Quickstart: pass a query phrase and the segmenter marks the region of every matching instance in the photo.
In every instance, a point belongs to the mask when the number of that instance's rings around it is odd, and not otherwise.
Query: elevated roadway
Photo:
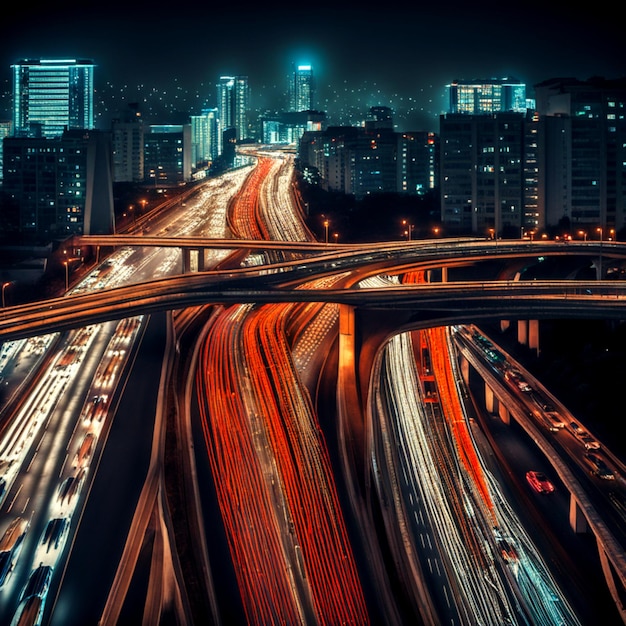
[[[393,332],[411,328],[467,323],[478,320],[579,318],[584,319],[626,319],[626,282],[610,281],[504,281],[433,283],[422,285],[402,285],[372,288],[318,289],[266,286],[262,275],[241,285],[240,279],[223,279],[208,273],[197,273],[190,275],[140,283],[87,294],[52,299],[3,309],[0,318],[0,340],[18,339],[136,315],[206,304],[303,302],[316,302],[346,304],[366,312],[371,325]]]

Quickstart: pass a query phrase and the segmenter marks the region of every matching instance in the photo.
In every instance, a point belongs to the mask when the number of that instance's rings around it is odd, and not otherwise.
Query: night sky
[[[351,107],[365,113],[371,105],[389,105],[399,112],[401,130],[438,130],[438,117],[446,105],[446,84],[455,79],[515,76],[527,84],[531,97],[533,84],[557,76],[618,78],[626,75],[626,48],[621,22],[608,2],[587,4],[596,12],[589,14],[569,3],[437,2],[427,5],[412,2],[408,8],[393,2],[377,2],[367,9],[364,3],[294,2],[282,5],[258,2],[258,8],[246,9],[239,2],[199,3],[110,1],[88,8],[74,2],[47,3],[35,9],[27,2],[15,2],[0,28],[0,77],[8,88],[11,63],[22,58],[89,58],[96,64],[95,85],[102,99],[115,107],[122,99],[160,102],[165,106],[197,113],[204,106],[215,106],[215,84],[220,75],[248,75],[254,108],[284,108],[287,77],[292,63],[311,62],[317,82],[317,108],[327,112],[332,123],[345,123],[345,111]]]

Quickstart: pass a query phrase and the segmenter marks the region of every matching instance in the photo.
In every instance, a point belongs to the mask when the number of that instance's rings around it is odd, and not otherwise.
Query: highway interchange
[[[529,256],[572,253],[553,244],[455,241],[373,245],[366,251],[344,246],[296,250],[289,242],[314,240],[292,208],[289,159],[261,159],[258,166],[223,179],[219,192],[208,184],[205,195],[150,226],[151,235],[168,237],[168,246],[131,247],[124,241],[100,268],[63,298],[4,310],[0,325],[8,384],[28,386],[28,400],[2,428],[3,497],[0,518],[4,526],[25,515],[29,525],[0,594],[0,621],[25,613],[38,616],[30,623],[122,623],[137,611],[132,580],[145,578],[145,624],[174,613],[181,623],[199,623],[198,616],[226,623],[219,576],[239,587],[240,618],[247,623],[375,623],[381,615],[387,623],[403,623],[407,613],[426,623],[501,623],[576,624],[588,608],[571,603],[468,438],[470,418],[459,400],[452,338],[444,328],[476,319],[532,313],[536,317],[593,315],[619,318],[626,293],[616,281],[527,283],[511,277],[497,282],[435,284],[388,280],[389,268],[406,277],[421,262],[427,271],[449,258],[451,267],[473,255],[519,256],[524,245]],[[115,462],[113,444],[130,388],[139,384],[143,348],[152,344],[164,365],[153,364],[152,407],[140,423],[144,466],[116,495],[108,494],[107,508],[127,490],[136,497],[124,505],[130,525],[116,530],[118,562],[97,566],[113,577],[96,576],[99,601],[72,601],[80,588],[73,561],[85,561],[85,535],[99,505],[88,496]],[[203,327],[192,350],[194,362],[178,413],[180,456],[191,455],[187,472],[211,476],[216,501],[206,505],[206,486],[196,495],[195,522],[218,512],[224,529],[198,536],[207,601],[200,609],[184,579],[185,568],[174,537],[166,458],[169,400],[165,384],[188,327]],[[375,368],[381,379],[356,383],[347,363],[355,346],[337,328],[347,305],[388,318]],[[204,253],[211,272],[180,276],[181,252],[172,244],[177,236],[223,242]],[[424,378],[413,357],[415,340],[426,346],[437,396],[422,397]],[[335,358],[336,406],[330,415],[318,386]],[[230,576],[212,561],[211,535],[224,537],[232,563]],[[622,247],[605,242],[582,247],[579,253],[621,259]],[[35,361],[48,368],[40,377],[20,372],[19,363]],[[252,242],[270,239],[287,242],[264,252]],[[242,249],[247,266],[229,261],[230,251]],[[474,524],[462,518],[473,509],[483,520]],[[146,536],[153,537],[152,556],[144,557]],[[393,552],[398,571],[391,571],[386,550]],[[228,249],[229,236],[246,242]],[[194,404],[197,408],[196,431],[191,423]],[[439,440],[425,433],[440,430]],[[126,441],[138,435],[124,430]]]

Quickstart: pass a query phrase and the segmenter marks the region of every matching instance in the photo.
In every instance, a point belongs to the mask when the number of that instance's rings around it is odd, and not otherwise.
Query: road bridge
[[[44,334],[137,315],[209,304],[304,302],[336,303],[340,305],[340,336],[345,345],[351,345],[357,382],[365,398],[371,371],[380,347],[394,334],[420,328],[484,321],[583,318],[626,320],[626,281],[580,280],[540,281],[501,280],[399,284],[364,288],[354,285],[354,278],[342,288],[314,288],[314,280],[320,276],[353,272],[360,278],[385,271],[399,274],[413,269],[499,258],[533,258],[549,254],[588,254],[597,259],[601,255],[621,261],[626,254],[626,246],[599,244],[575,246],[568,244],[539,244],[532,242],[509,242],[495,246],[493,242],[457,241],[411,245],[385,244],[345,248],[334,247],[330,253],[311,247],[318,252],[313,258],[253,268],[194,273],[77,295],[72,295],[3,309],[0,318],[0,341]],[[598,545],[606,574],[614,572],[621,585],[618,592],[612,584],[613,595],[622,596],[626,585],[626,556],[616,542],[603,539]],[[585,509],[590,528],[599,529],[598,521]],[[220,245],[232,247],[234,240],[222,240]],[[587,507],[580,496],[577,500],[580,507]],[[283,244],[284,251],[293,250],[290,244]],[[245,248],[252,242],[238,242]]]
[[[520,267],[547,257],[576,257],[593,259],[598,278],[602,278],[602,268],[611,263],[621,263],[626,261],[626,243],[613,241],[574,241],[566,243],[554,241],[508,240],[489,240],[470,238],[442,239],[346,244],[299,241],[250,240],[229,238],[221,239],[194,237],[167,237],[121,234],[117,235],[86,235],[73,237],[67,245],[73,249],[98,248],[113,249],[121,246],[142,247],[164,247],[180,249],[182,254],[181,273],[191,273],[197,265],[197,271],[205,271],[206,251],[215,249],[261,251],[278,251],[294,255],[312,255],[320,260],[331,259],[344,263],[348,260],[354,265],[360,260],[376,270],[386,268],[397,268],[399,262],[418,263],[422,266],[445,268],[470,265],[493,260],[516,260]],[[192,255],[197,263],[191,264]]]

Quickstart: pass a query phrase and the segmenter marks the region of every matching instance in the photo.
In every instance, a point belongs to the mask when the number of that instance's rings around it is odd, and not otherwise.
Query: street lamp
[[[328,237],[329,221],[327,218],[323,223],[325,230],[325,243],[328,244]]]
[[[587,232],[583,230],[579,230],[578,232],[579,236],[583,237],[583,239],[586,243],[587,239]]]
[[[603,270],[602,266],[603,262],[602,255],[603,233],[603,230],[601,226],[596,229],[600,236],[600,247],[598,267],[598,279],[602,280],[603,276]]]
[[[67,260],[66,259],[63,263],[65,267],[65,290],[67,293],[69,286],[69,264]]]
[[[402,222],[403,226],[407,227],[404,233],[407,237],[407,241],[411,241],[412,237],[412,232],[415,226],[413,224],[409,224],[405,218]]]
[[[2,285],[2,308],[5,308],[5,288],[12,284],[12,281],[7,281],[9,282],[4,282]]]

